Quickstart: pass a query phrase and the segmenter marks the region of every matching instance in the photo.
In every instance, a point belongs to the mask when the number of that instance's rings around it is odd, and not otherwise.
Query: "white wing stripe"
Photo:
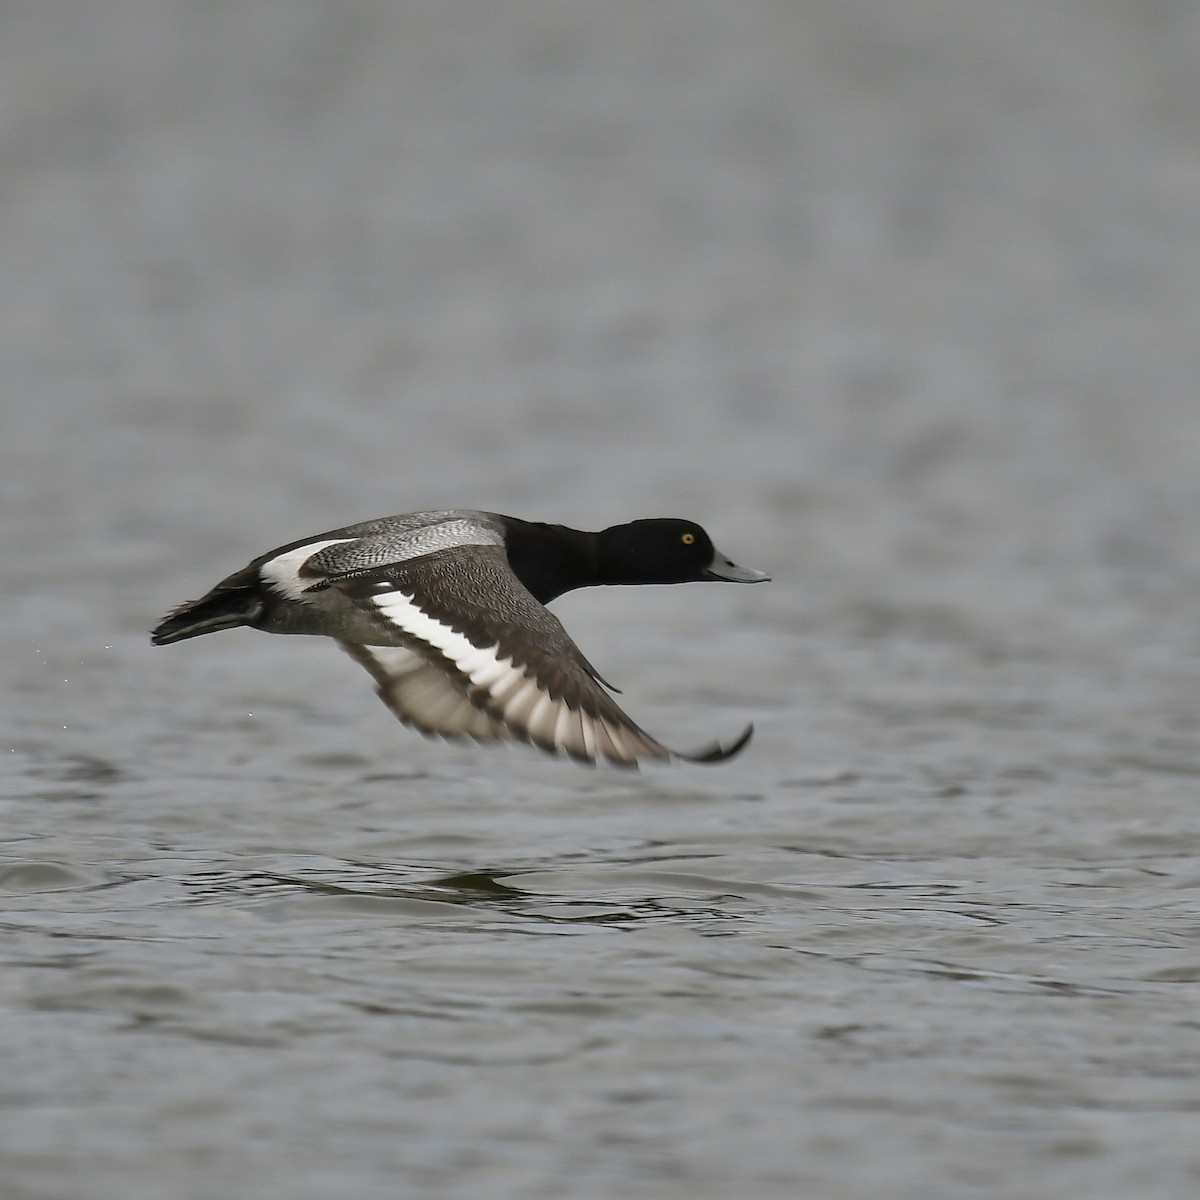
[[[630,729],[570,707],[564,700],[555,701],[536,679],[514,663],[512,657],[501,657],[499,643],[489,647],[477,647],[469,638],[422,610],[411,596],[395,589],[369,597],[376,609],[400,630],[439,651],[476,688],[488,691],[489,733],[497,737],[492,727],[498,722],[505,732],[558,749],[566,749],[594,761],[600,754],[622,765],[635,763],[640,752],[665,757],[666,753]],[[473,725],[465,712],[455,713],[438,698],[428,697],[435,711],[430,714],[435,728],[439,720],[465,728]]]
[[[510,659],[500,659],[489,665],[481,666],[469,674],[472,684],[485,690],[490,690],[502,679],[514,672]]]
[[[502,662],[507,661],[511,666],[511,660],[501,660],[498,655],[499,647],[498,643],[489,648],[476,648],[473,654],[466,655],[459,664],[459,669],[477,684],[482,680],[475,678],[476,673],[485,674],[490,670],[502,665]]]
[[[487,648],[475,646],[467,637],[424,612],[411,597],[397,589],[371,597],[371,601],[384,616],[399,628],[441,652],[477,687],[486,688],[495,700],[506,704],[509,695],[529,682],[536,690],[536,682],[529,679],[525,672],[513,666],[512,658],[499,658],[499,644]]]

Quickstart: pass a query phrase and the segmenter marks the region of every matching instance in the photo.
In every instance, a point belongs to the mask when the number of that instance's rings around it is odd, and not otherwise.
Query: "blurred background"
[[[132,1145],[147,1195],[177,1194],[192,1150],[229,1165],[221,1194],[264,1197],[295,1166],[359,1147],[313,1195],[395,1194],[392,1130],[369,1133],[397,1083],[372,1074],[405,1035],[453,1058],[468,1035],[493,1068],[519,1025],[532,1064],[562,1049],[570,1080],[504,1067],[478,1112],[449,1096],[438,1128],[413,1131],[427,1195],[570,1195],[740,1196],[1194,1195],[1195,1002],[1194,923],[1200,583],[1200,8],[1190,0],[611,0],[585,5],[546,0],[5,0],[0,22],[0,519],[9,646],[0,669],[15,876],[27,964],[58,962],[69,931],[110,974],[8,985],[4,1023],[26,1056],[5,1101],[28,1116],[13,1186],[130,1197],[118,1160]],[[456,505],[596,528],[642,515],[690,516],[736,561],[774,575],[764,588],[634,589],[566,597],[560,610],[583,649],[653,732],[683,745],[757,721],[757,742],[727,773],[660,774],[647,792],[544,762],[426,744],[401,731],[332,648],[236,634],[152,652],[146,632],[163,613],[275,544],[385,513]],[[532,869],[561,906],[673,902],[689,930],[718,919],[751,985],[713,984],[685,1030],[627,957],[601,968],[591,940],[505,939],[460,895],[468,946],[410,897],[337,983],[317,971],[367,919],[313,928],[301,907],[258,925],[251,857],[286,846],[342,887],[364,861],[419,873]],[[528,1026],[531,987],[561,983],[611,998],[612,1078],[570,1032]],[[660,1119],[601,1098],[571,1108],[579,1078],[622,1082],[667,1045],[679,1036]],[[588,1129],[672,1150],[674,1167],[610,1172],[602,1143],[561,1156],[560,1103]],[[635,875],[623,840],[733,856],[698,876]],[[286,1106],[304,1091],[311,1054],[341,1089],[341,1142]],[[379,964],[421,961],[431,1016],[381,1028],[361,1015],[412,984]],[[264,1001],[244,980],[290,931],[291,972]],[[245,1028],[278,1039],[279,1075],[246,1077]],[[845,1052],[796,1012],[879,1032]],[[125,1041],[115,1028],[148,1006],[174,1037]],[[199,875],[225,880],[208,922],[191,907]],[[488,1123],[511,1102],[528,1118],[529,1145]],[[930,981],[923,960],[941,956],[976,990]],[[986,910],[1006,941],[950,935]],[[1109,998],[1081,1017],[1043,988]],[[655,950],[685,978],[700,941]],[[185,1093],[199,1068],[212,1105],[198,1117]],[[698,1028],[721,1030],[731,1058],[711,1060]],[[480,1015],[437,1024],[467,990]],[[850,970],[859,957],[894,964],[894,977]],[[326,1003],[350,1031],[324,1043]],[[898,917],[884,878],[924,917]],[[485,985],[466,978],[496,937]],[[1037,1182],[1004,1190],[1014,1160]],[[174,989],[148,999],[167,960]]]
[[[1090,571],[1146,579],[1200,568],[1200,402],[1200,91],[1194,87],[1200,12],[1179,0],[768,3],[452,3],[291,0],[192,4],[147,0],[9,3],[0,18],[0,342],[5,543],[17,573],[54,543],[79,596],[79,561],[139,573],[140,626],[174,595],[144,592],[144,574],[217,568],[304,532],[382,513],[446,505],[485,506],[595,527],[643,513],[689,513],[711,526],[719,546],[813,587],[843,571],[874,592],[900,571],[931,593],[975,589],[972,601],[1022,603],[1032,588],[1105,587]]]

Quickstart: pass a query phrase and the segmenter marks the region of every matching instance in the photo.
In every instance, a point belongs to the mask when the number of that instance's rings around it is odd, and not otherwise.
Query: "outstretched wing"
[[[666,759],[677,756],[632,721],[604,689],[598,676],[557,619],[514,578],[501,547],[473,545],[451,553],[432,554],[323,581],[351,601],[380,631],[381,646],[343,643],[343,648],[374,675],[380,696],[404,722],[428,733],[484,739],[513,738],[590,763],[602,757],[618,765],[635,766],[640,758]],[[730,749],[715,745],[687,758],[714,762],[737,752],[749,738],[749,729]]]
[[[338,644],[348,655],[364,667],[376,681],[378,694],[403,722],[425,734],[450,738],[467,736],[481,742],[504,739],[511,737],[506,727],[469,700],[457,672],[448,672],[439,662],[430,660],[417,651],[396,647],[370,646],[339,640]]]

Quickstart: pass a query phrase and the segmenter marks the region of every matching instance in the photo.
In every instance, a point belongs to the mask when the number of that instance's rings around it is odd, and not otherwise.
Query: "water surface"
[[[1194,78],[1198,10],[1164,4],[787,4],[428,5],[259,1],[234,7],[102,0],[63,19],[56,5],[17,6],[0,15],[3,436],[0,441],[5,622],[0,870],[0,1162],[5,1200],[374,1196],[880,1200],[1085,1196],[1191,1198],[1200,1186],[1200,721],[1199,115]],[[440,746],[401,729],[333,645],[243,631],[152,650],[147,631],[162,613],[274,544],[382,513],[457,504],[594,527],[645,514],[694,516],[734,560],[773,573],[768,586],[611,589],[564,597],[555,608],[638,721],[683,748],[757,723],[750,750],[726,767],[592,772],[527,751]]]

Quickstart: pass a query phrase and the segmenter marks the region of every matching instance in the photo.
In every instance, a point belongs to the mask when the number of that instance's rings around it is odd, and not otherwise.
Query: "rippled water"
[[[6,1200],[239,1197],[920,1198],[1193,1197],[1200,1188],[1200,472],[1200,107],[1193,81],[1200,9],[1170,4],[715,3],[458,5],[100,0],[70,14],[53,5],[8,6],[0,16],[0,218],[4,651],[0,877],[0,1191]],[[757,723],[749,751],[726,767],[588,771],[529,752],[428,744],[395,724],[360,671],[327,643],[238,632],[152,650],[146,631],[162,613],[274,544],[374,514],[465,504],[594,527],[639,515],[692,515],[735,560],[773,573],[770,586],[613,589],[564,597],[555,608],[639,722],[681,747]]]

